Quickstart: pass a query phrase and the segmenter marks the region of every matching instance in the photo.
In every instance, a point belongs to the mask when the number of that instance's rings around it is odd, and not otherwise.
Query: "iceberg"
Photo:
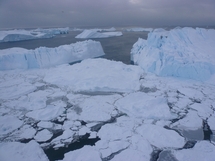
[[[154,73],[159,76],[170,76],[196,80],[201,81],[209,80],[215,72],[215,53],[214,55],[215,47],[215,29],[209,29],[197,28],[195,29],[186,27],[188,28],[178,28],[167,31],[159,29],[149,33],[147,40],[139,39],[133,46],[131,53],[131,60],[136,64],[146,71]]]
[[[101,45],[100,42],[93,41],[91,40],[90,40],[82,42],[78,42],[74,44],[67,45],[63,45],[55,48],[40,47],[33,50],[29,50],[22,48],[12,48],[8,49],[0,50],[0,70],[26,69],[37,68],[45,68],[66,63],[72,63],[83,60],[83,59],[90,58],[99,57],[105,55],[105,54]]]
[[[44,29],[40,29],[40,28],[33,30],[26,30],[22,29],[18,30],[17,29],[5,31],[0,31],[0,43],[3,42],[9,42],[18,41],[27,40],[43,38],[50,38],[56,36],[54,35],[63,34],[68,34],[69,30],[69,27],[65,27],[67,28],[60,28]]]
[[[111,30],[106,30],[109,32],[100,32],[100,30],[98,29],[88,29],[90,30],[85,30],[74,38],[78,38],[81,39],[96,38],[105,38],[117,36],[122,36],[122,32],[114,32],[110,29]],[[113,32],[110,32],[111,31]]]
[[[135,27],[137,28],[132,28],[126,29],[126,31],[133,32],[145,32],[143,31],[148,32],[154,31],[153,30],[153,28],[147,28]]]

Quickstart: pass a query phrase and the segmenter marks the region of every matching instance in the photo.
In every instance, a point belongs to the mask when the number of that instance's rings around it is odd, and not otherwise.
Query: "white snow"
[[[196,29],[190,28],[177,28],[169,31],[164,31],[156,30],[148,34],[148,40],[139,39],[133,46],[131,53],[131,60],[136,64],[137,64],[146,71],[154,73],[160,76],[169,76],[185,78],[203,81],[210,79],[215,72],[215,53],[214,55],[215,47],[213,44],[215,44],[215,30],[211,29],[207,29],[197,28]]]
[[[45,107],[45,108],[37,110],[32,111],[27,113],[26,116],[32,118],[36,120],[40,120],[47,121],[55,119],[62,114],[65,110],[63,107],[53,106],[54,105],[49,105]]]
[[[36,141],[40,142],[44,142],[50,139],[51,139],[51,138],[53,135],[49,130],[45,129],[43,130],[38,132],[34,138]]]
[[[54,84],[60,87],[69,89],[76,92],[129,92],[137,90],[141,87],[139,81],[142,71],[139,67],[130,65],[126,65],[120,62],[105,60],[107,59],[87,59],[77,64],[70,66],[60,66],[51,71],[45,76],[44,80],[49,83]]]
[[[12,132],[22,126],[23,122],[24,121],[19,120],[18,118],[14,116],[4,115],[5,116],[1,116],[0,119],[0,136],[5,135]]]
[[[61,161],[73,161],[71,160],[78,161],[101,161],[100,154],[99,152],[95,150],[96,149],[92,146],[84,146],[83,148],[73,151],[66,153],[64,159]]]
[[[189,149],[185,149],[173,151],[174,156],[175,156],[178,161],[210,161],[214,161],[215,157],[215,146],[209,142],[207,141],[199,141],[201,142],[197,142],[193,148]]]
[[[67,45],[63,45],[55,48],[40,47],[35,49],[36,50],[29,50],[21,48],[12,48],[1,50],[0,51],[0,70],[24,69],[39,68],[45,68],[67,63],[71,63],[79,61],[88,58],[92,58],[101,56],[105,55],[105,54],[100,43],[100,42],[93,41],[91,40],[87,40],[89,41],[78,42],[74,44]]]
[[[23,30],[25,29],[20,30],[14,29],[16,30],[0,31],[0,43],[3,42],[7,42],[18,41],[27,40],[43,38],[50,38],[56,36],[54,35],[63,34],[67,34],[69,32],[69,28],[67,27],[65,28],[58,28],[44,29],[38,28],[40,29],[30,30]]]
[[[130,31],[135,32],[144,32],[142,31],[150,32],[154,29],[152,28],[146,28],[138,27],[134,27],[136,28],[130,28],[125,30],[128,31],[132,32]]]
[[[3,161],[11,161],[15,160],[24,161],[48,161],[48,159],[44,152],[41,148],[39,144],[34,141],[30,141],[29,143],[25,144],[17,142],[4,142],[0,143],[0,160]]]
[[[142,138],[148,141],[149,141],[150,144],[155,146],[159,148],[179,148],[183,147],[185,143],[185,139],[176,132],[172,130],[168,130],[162,127],[156,125],[148,124],[144,124],[140,126],[136,129],[136,132],[142,136]]]
[[[87,29],[89,30],[84,30],[84,31],[75,37],[76,38],[82,39],[97,38],[105,38],[117,36],[122,36],[122,32],[112,32],[114,31],[110,32],[99,32],[99,30],[97,29]]]
[[[150,96],[149,94],[141,92],[135,92],[137,93],[132,93],[116,102],[116,104],[115,104],[118,108],[118,109],[122,111],[131,117],[138,118],[149,119],[160,120],[160,119],[167,120],[173,118],[177,116],[172,115],[167,104],[167,103],[166,99],[162,96],[161,97],[157,96]]]

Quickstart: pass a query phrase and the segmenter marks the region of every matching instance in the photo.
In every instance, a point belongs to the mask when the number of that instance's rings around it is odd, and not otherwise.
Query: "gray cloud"
[[[61,26],[120,26],[128,25],[139,26],[157,26],[180,25],[201,25],[205,26],[210,25],[215,25],[215,0],[139,0],[18,0],[0,0],[0,28],[4,28],[8,27],[12,28],[21,27],[38,27]]]

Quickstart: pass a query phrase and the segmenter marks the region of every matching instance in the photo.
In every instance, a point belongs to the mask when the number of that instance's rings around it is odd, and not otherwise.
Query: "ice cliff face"
[[[185,78],[203,81],[209,79],[215,72],[215,45],[215,30],[211,29],[207,30],[208,29],[196,28],[197,29],[189,28],[179,28],[168,31],[162,30],[155,30],[148,34],[148,40],[139,39],[133,46],[131,53],[131,60],[145,70],[145,71],[154,73],[160,76],[169,76]]]
[[[72,44],[68,45],[64,45],[54,48],[40,47],[34,50],[29,50],[21,48],[12,48],[8,49],[0,50],[0,70],[24,69],[39,68],[44,68],[62,64],[75,62],[88,58],[92,58],[102,56],[105,54],[100,43],[95,41],[89,40],[90,41],[79,42]]]

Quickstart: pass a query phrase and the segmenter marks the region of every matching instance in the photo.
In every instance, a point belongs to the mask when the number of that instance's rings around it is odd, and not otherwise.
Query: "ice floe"
[[[5,31],[0,31],[0,43],[3,42],[21,41],[24,40],[38,39],[43,38],[50,38],[56,36],[54,35],[63,34],[67,34],[69,32],[69,28],[68,27],[64,28],[60,28],[44,29],[39,28],[34,30],[23,30],[25,29],[16,30],[18,29]]]
[[[210,79],[215,72],[215,56],[214,52],[215,48],[213,44],[215,43],[215,29],[211,29],[195,28],[197,29],[189,28],[177,28],[169,31],[158,31],[156,30],[148,34],[148,39],[146,40],[140,39],[135,43],[131,52],[131,60],[136,64],[142,67],[145,71],[154,73],[160,76],[169,76],[185,78],[203,81]]]
[[[51,138],[53,135],[49,130],[45,129],[41,131],[40,131],[35,135],[34,139],[39,142],[44,142],[50,139],[51,139]]]
[[[129,92],[137,90],[140,88],[139,80],[142,74],[142,70],[136,66],[126,65],[120,62],[112,61],[104,59],[89,59],[81,62],[72,66],[63,66],[57,67],[53,70],[52,70],[45,76],[44,81],[49,83],[54,84],[62,88],[66,88],[76,92]]]
[[[55,48],[40,47],[33,50],[29,50],[21,48],[12,48],[1,50],[0,51],[0,70],[24,69],[37,68],[41,68],[50,67],[62,64],[68,63],[72,63],[83,60],[83,59],[90,58],[99,57],[105,55],[105,54],[100,43],[100,42],[90,40],[82,42],[78,42],[74,44],[67,45],[63,45]]]
[[[175,157],[178,161],[189,161],[193,160],[204,161],[214,161],[215,155],[215,146],[209,142],[207,141],[199,141],[201,142],[197,142],[193,148],[189,149],[185,149],[173,151],[173,153]]]
[[[17,142],[1,142],[0,145],[0,160],[3,161],[10,161],[14,160],[27,161],[31,160],[32,161],[39,161],[37,160],[44,161],[49,161],[43,150],[41,148],[39,144],[35,141],[30,141],[30,142],[26,144]]]
[[[109,32],[100,32],[98,29],[88,29],[90,30],[85,30],[74,38],[77,38],[82,39],[97,38],[105,38],[118,36],[122,36],[122,32],[113,32],[115,31],[110,32],[112,30],[109,31],[108,29]]]

